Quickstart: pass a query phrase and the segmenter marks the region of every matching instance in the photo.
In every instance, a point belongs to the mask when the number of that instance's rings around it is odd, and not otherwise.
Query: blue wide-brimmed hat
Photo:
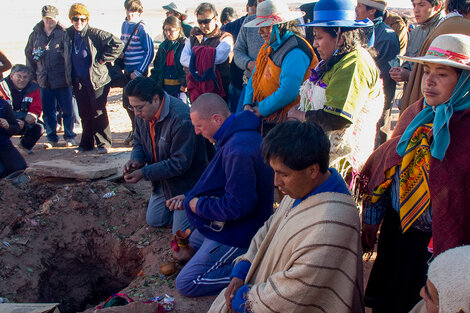
[[[373,22],[368,19],[362,20],[356,20],[355,3],[351,0],[320,0],[315,6],[313,12],[313,21],[299,26],[324,27],[349,27],[353,28],[360,27],[370,27],[374,25]]]

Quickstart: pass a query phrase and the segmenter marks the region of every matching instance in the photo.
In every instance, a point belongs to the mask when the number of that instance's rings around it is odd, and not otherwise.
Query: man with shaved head
[[[226,103],[219,95],[207,93],[202,95],[192,104],[190,116],[196,134],[200,134],[214,144],[217,150],[212,160],[194,187],[184,195],[177,196],[167,201],[167,206],[172,210],[186,210],[188,219],[195,229],[190,238],[190,244],[197,252],[185,266],[176,278],[176,287],[182,295],[193,297],[216,294],[230,283],[233,259],[246,252],[252,238],[272,213],[273,195],[273,171],[263,160],[261,149],[262,138],[259,133],[260,119],[252,112],[244,111],[236,115],[231,114]]]

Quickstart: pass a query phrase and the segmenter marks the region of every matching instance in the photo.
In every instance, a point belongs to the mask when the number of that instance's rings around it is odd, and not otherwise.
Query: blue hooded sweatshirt
[[[214,136],[219,148],[214,157],[192,190],[187,193],[184,204],[189,220],[205,237],[226,245],[244,248],[248,247],[252,238],[272,213],[273,197],[273,185],[274,175],[272,169],[265,162],[262,156],[261,147],[262,139],[258,131],[260,120],[257,116],[247,110],[235,115],[231,115],[218,130]],[[197,214],[193,213],[189,207],[189,201],[195,197],[199,198],[196,208]]]

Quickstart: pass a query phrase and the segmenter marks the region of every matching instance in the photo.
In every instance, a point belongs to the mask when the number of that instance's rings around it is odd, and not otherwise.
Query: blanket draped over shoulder
[[[362,257],[359,238],[360,222],[354,200],[350,195],[328,192],[311,196],[293,208],[294,199],[285,196],[279,208],[254,237],[247,253],[239,258],[249,260],[252,265],[244,283],[253,285],[247,296],[247,308],[249,312],[363,312],[362,293]],[[225,302],[223,289],[208,312],[228,312]]]
[[[469,178],[470,170],[470,162],[468,162],[468,152],[470,148],[470,138],[468,134],[468,125],[470,121],[470,108],[463,111],[454,112],[449,124],[449,129],[451,141],[442,162],[435,158],[431,158],[429,184],[432,212],[432,230],[435,255],[454,247],[470,244],[470,229],[468,225],[470,218],[470,210],[467,209],[470,202],[470,182]],[[362,193],[371,195],[373,190],[384,181],[386,170],[400,163],[401,159],[396,150],[397,145],[404,131],[417,114],[423,109],[423,99],[420,99],[405,110],[400,117],[390,140],[379,147],[370,157],[361,172],[362,186]]]

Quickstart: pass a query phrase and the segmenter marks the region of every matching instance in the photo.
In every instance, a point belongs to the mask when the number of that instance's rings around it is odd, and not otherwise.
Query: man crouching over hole
[[[213,158],[195,186],[187,193],[169,200],[167,204],[170,209],[185,210],[189,220],[196,229],[191,235],[190,244],[197,252],[180,272],[175,281],[176,288],[182,295],[192,297],[217,294],[230,283],[233,260],[246,252],[251,240],[257,231],[270,216],[273,208],[273,173],[271,168],[264,162],[261,151],[262,138],[258,131],[261,121],[254,113],[247,111],[236,114],[231,114],[226,103],[218,94],[206,93],[197,98],[193,103],[191,109],[191,119],[196,133],[215,143],[217,150]]]
[[[202,137],[195,134],[190,118],[188,105],[166,93],[153,79],[146,77],[138,77],[128,83],[124,90],[135,113],[135,129],[133,135],[133,147],[130,159],[124,167],[123,174],[126,183],[136,183],[142,179],[152,181],[153,191],[147,208],[146,221],[150,226],[159,227],[172,223],[172,230],[173,234],[178,230],[184,230],[191,227],[184,211],[171,212],[165,205],[166,200],[190,190],[195,184],[207,165],[207,159],[204,141]]]
[[[275,184],[285,196],[278,209],[257,233],[253,239],[247,252],[238,258],[231,274],[232,280],[228,287],[218,295],[209,312],[295,312],[363,312],[362,297],[362,262],[360,244],[360,222],[355,203],[344,181],[334,168],[328,169],[330,143],[322,129],[316,124],[289,121],[278,125],[270,131],[263,141],[263,155],[275,172]]]

